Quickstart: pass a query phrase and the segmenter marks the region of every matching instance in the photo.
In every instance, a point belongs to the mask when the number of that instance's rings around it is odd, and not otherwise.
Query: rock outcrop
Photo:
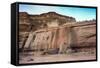
[[[30,31],[35,31],[39,29],[47,28],[52,27],[57,27],[67,23],[72,23],[76,22],[75,18],[71,17],[58,14],[55,12],[50,12],[38,15],[29,15],[28,13],[24,12],[20,12],[19,15],[19,39],[20,47],[19,45],[20,49],[22,47],[23,49],[22,45],[23,47],[26,41],[23,40],[27,39],[28,36]]]
[[[93,51],[93,53],[96,49],[96,22],[95,20],[91,21],[76,22],[75,18],[67,16],[65,16],[58,14],[54,12],[51,12],[38,15],[30,15],[24,12],[20,12],[22,13],[19,13],[19,21],[20,19],[19,26],[19,42],[20,40],[19,44],[19,48],[23,49],[36,50],[40,51],[43,50],[47,51],[55,49],[58,49],[58,53],[63,53],[67,51],[69,49],[71,49],[73,51],[85,51],[89,52]]]
[[[52,27],[59,26],[60,24],[60,26],[66,23],[76,22],[75,18],[67,16],[65,16],[58,14],[55,12],[50,12],[38,15],[30,15],[25,12],[20,12],[19,15],[19,19],[20,23],[19,21],[20,27],[19,31],[20,30],[25,31],[29,30],[29,26],[31,29],[31,26],[33,31],[39,29],[48,27]],[[21,24],[22,24],[22,25],[21,26]]]

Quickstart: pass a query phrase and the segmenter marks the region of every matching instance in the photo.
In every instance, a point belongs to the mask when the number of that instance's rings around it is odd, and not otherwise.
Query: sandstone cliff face
[[[25,30],[27,31],[29,28],[27,27],[32,27],[33,31],[37,29],[48,27],[51,27],[55,25],[55,26],[58,25],[59,26],[60,24],[60,26],[66,23],[72,22],[76,22],[75,18],[67,16],[65,16],[58,14],[54,12],[50,12],[38,15],[30,15],[24,12],[20,12],[19,15],[19,20],[20,22],[19,23],[21,27],[20,26],[20,30],[24,31]],[[25,29],[25,28],[26,28],[27,29]]]
[[[58,27],[60,24],[60,26],[67,23],[71,22],[75,23],[73,22],[76,22],[75,18],[67,16],[65,16],[58,14],[54,12],[50,12],[38,15],[30,15],[25,12],[20,12],[19,15],[19,32],[20,30],[19,37],[20,39],[19,40],[21,45],[23,45],[26,43],[22,41],[26,40],[24,39],[27,39],[28,36],[30,31],[34,31],[40,29],[52,27]],[[19,46],[21,47],[23,46]]]
[[[91,21],[78,22],[78,23],[74,20],[76,19],[71,17],[60,15],[54,12],[48,12],[50,13],[46,13],[39,15],[29,15],[26,13],[20,13],[20,18],[19,16],[20,20],[19,18],[20,21],[19,26],[20,30],[19,28],[20,33],[19,31],[19,35],[20,39],[19,37],[20,43],[19,41],[20,48],[28,49],[33,50],[39,50],[39,51],[44,49],[45,50],[47,51],[51,49],[59,49],[59,53],[67,51],[69,49],[77,51],[88,51],[95,50],[96,46],[96,22],[95,20]]]

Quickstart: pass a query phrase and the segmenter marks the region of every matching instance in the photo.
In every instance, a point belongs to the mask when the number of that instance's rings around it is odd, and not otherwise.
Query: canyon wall
[[[65,16],[58,14],[54,12],[51,12],[38,15],[30,15],[24,12],[20,12],[22,13],[19,13],[19,22],[20,20],[19,25],[19,48],[21,49],[28,50],[26,49],[33,50],[37,50],[39,51],[44,50],[46,51],[54,49],[58,49],[58,53],[65,52],[69,49],[71,49],[73,51],[95,51],[96,49],[96,22],[95,20],[91,21],[76,22],[75,18],[67,16]]]

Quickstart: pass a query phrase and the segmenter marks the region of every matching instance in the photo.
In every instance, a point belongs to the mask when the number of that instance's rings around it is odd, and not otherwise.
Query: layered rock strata
[[[45,51],[54,50],[58,50],[58,53],[63,53],[70,49],[70,50],[78,52],[76,51],[82,51],[91,52],[91,51],[95,52],[96,48],[96,22],[95,20],[91,21],[76,22],[75,18],[67,16],[65,16],[58,14],[54,12],[51,12],[38,15],[30,15],[24,12],[20,12],[22,13],[19,13],[19,22],[20,20],[19,25],[19,47],[20,49],[29,50],[39,51],[43,50]]]

